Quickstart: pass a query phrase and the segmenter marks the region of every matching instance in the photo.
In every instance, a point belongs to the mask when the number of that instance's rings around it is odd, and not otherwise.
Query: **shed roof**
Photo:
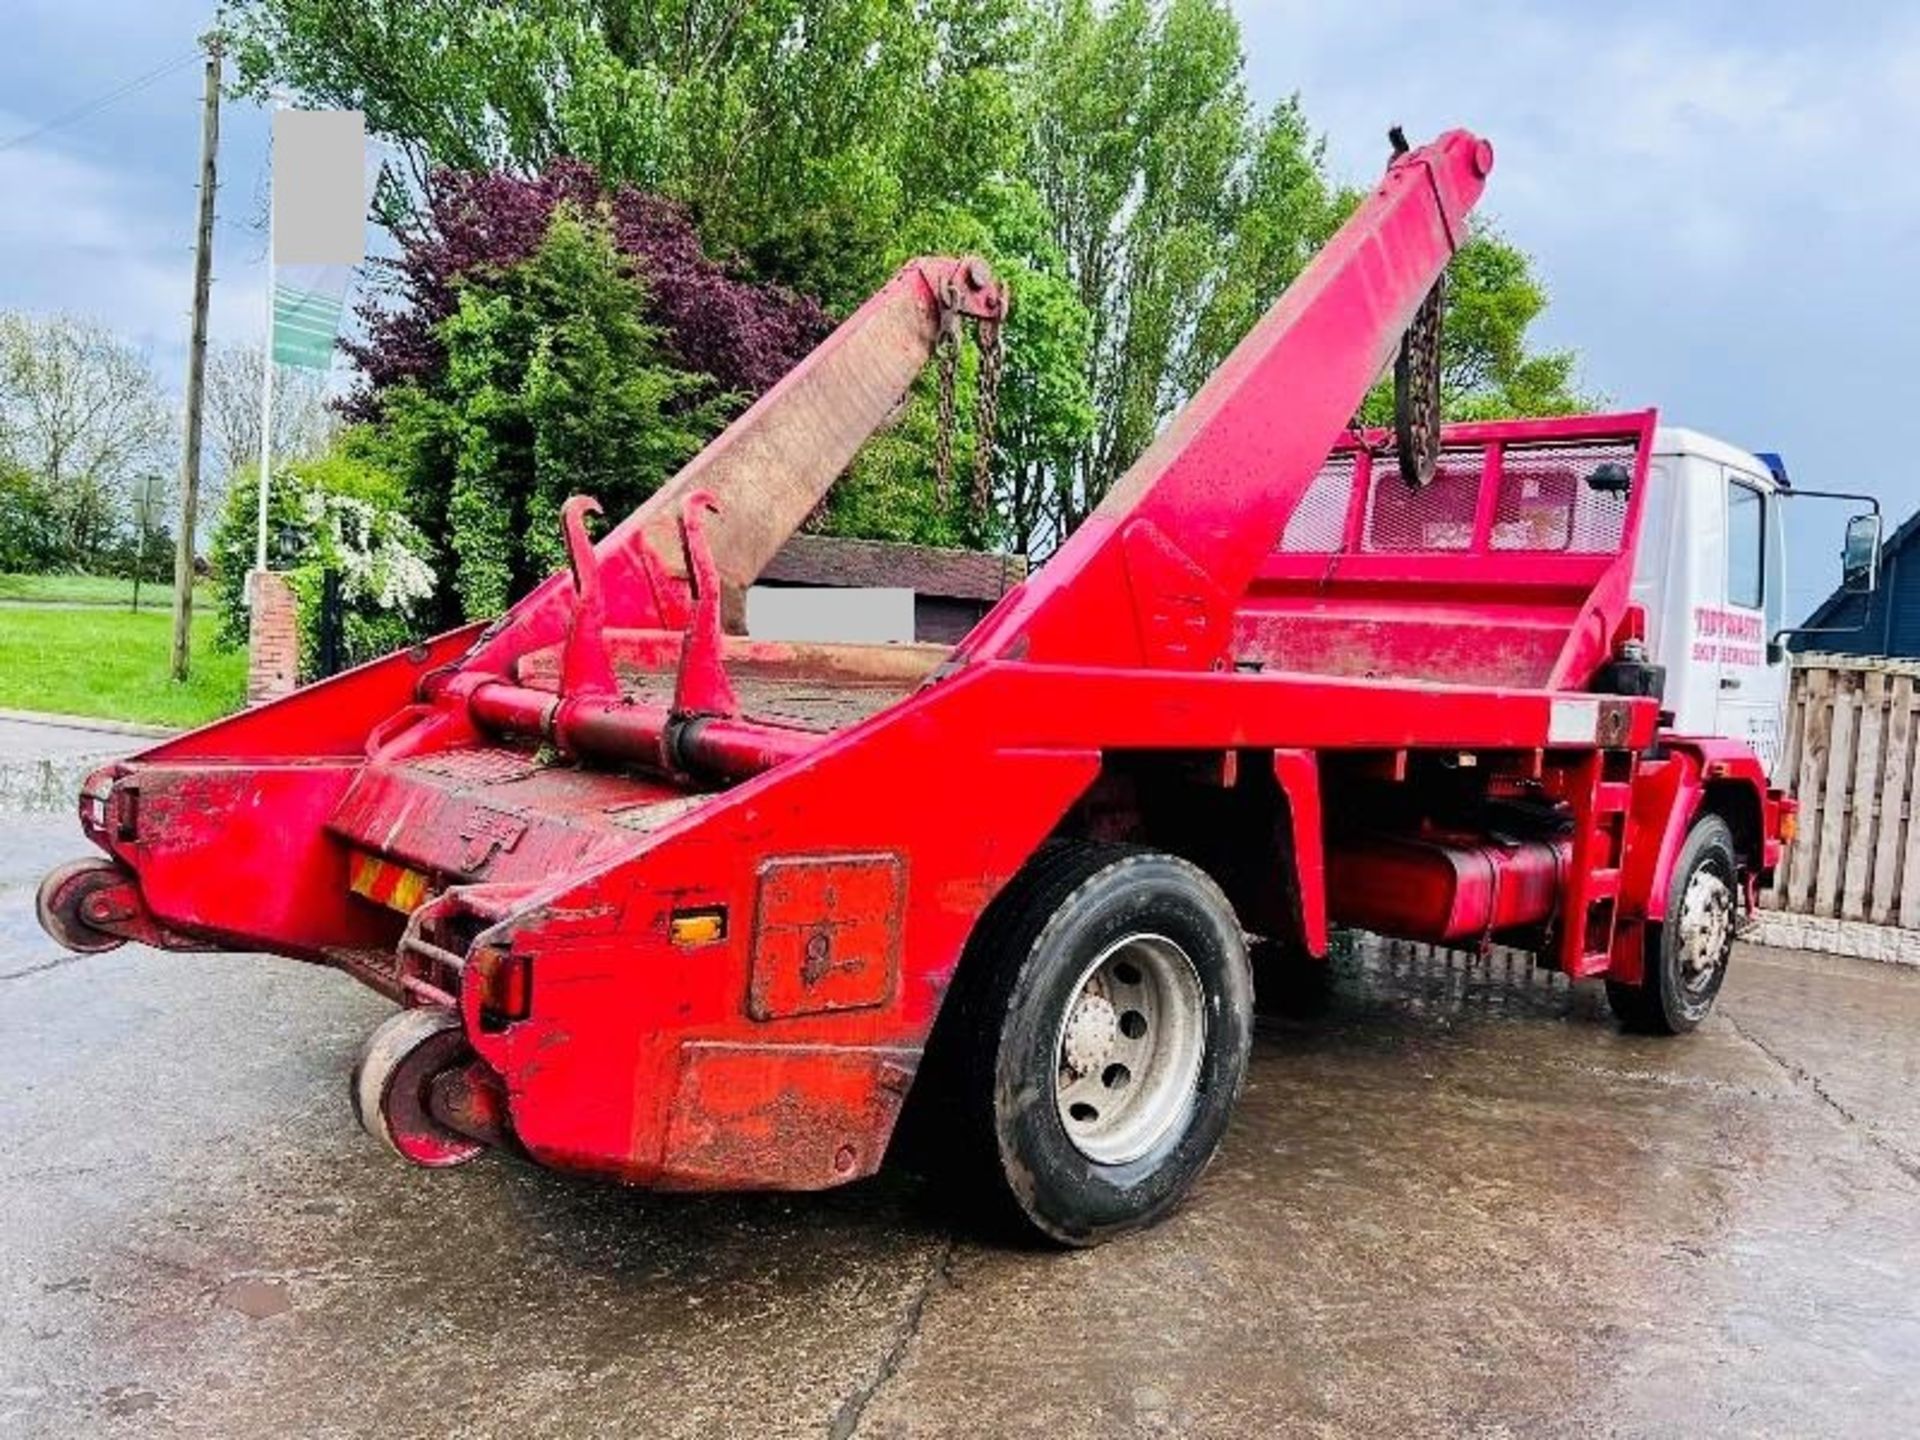
[[[992,602],[1025,579],[1028,567],[1025,557],[909,544],[813,535],[795,535],[771,560],[760,575],[761,582],[828,587],[899,587],[913,590],[917,595]]]

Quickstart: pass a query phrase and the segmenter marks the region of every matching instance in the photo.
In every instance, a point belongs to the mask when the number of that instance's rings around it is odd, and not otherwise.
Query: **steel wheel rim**
[[[1109,945],[1082,970],[1063,1011],[1054,1046],[1054,1092],[1057,1115],[1069,1141],[1087,1160],[1106,1165],[1126,1164],[1150,1152],[1190,1114],[1198,1089],[1208,1030],[1205,995],[1197,969],[1184,949],[1165,936],[1140,932]]]
[[[1698,1001],[1711,991],[1732,947],[1734,912],[1732,887],[1710,866],[1700,866],[1689,879],[1682,897],[1680,911],[1679,978],[1689,1000]]]

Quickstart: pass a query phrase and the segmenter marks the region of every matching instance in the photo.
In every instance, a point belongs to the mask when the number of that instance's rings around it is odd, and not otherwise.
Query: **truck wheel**
[[[439,1072],[462,1062],[469,1054],[460,1016],[451,1011],[435,1007],[405,1009],[387,1018],[367,1039],[350,1076],[349,1093],[355,1115],[366,1132],[409,1161],[428,1168],[444,1168],[467,1163],[488,1147],[443,1125],[430,1114],[429,1089]]]
[[[1175,1206],[1213,1157],[1244,1079],[1251,1037],[1252,989],[1245,940],[1231,906],[1211,879],[1186,860],[1122,845],[1075,843],[1048,848],[993,906],[969,954],[977,984],[963,1018],[966,1041],[958,1098],[977,1176],[985,1177],[996,1204],[1054,1243],[1083,1247],[1156,1221]]]
[[[1675,868],[1664,922],[1646,927],[1642,984],[1630,985],[1607,981],[1609,1005],[1624,1028],[1642,1033],[1679,1034],[1693,1030],[1708,1014],[1725,977],[1733,942],[1739,881],[1732,831],[1720,816],[1708,813],[1697,820],[1688,835]]]

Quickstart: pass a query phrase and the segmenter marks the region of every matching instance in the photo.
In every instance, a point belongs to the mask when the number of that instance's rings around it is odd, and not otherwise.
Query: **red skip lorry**
[[[914,1083],[941,1087],[939,1143],[1005,1212],[1059,1243],[1089,1244],[1164,1216],[1214,1154],[1245,1076],[1254,1002],[1250,944],[1324,960],[1331,924],[1449,945],[1517,944],[1573,978],[1601,977],[1622,1023],[1686,1032],[1714,1003],[1740,909],[1774,868],[1792,810],[1743,743],[1667,732],[1631,581],[1654,423],[1652,413],[1438,427],[1438,283],[1493,164],[1488,143],[1458,130],[1394,157],[1380,186],[1062,548],[955,647],[776,643],[734,634],[742,594],[963,321],[994,345],[1008,297],[979,260],[912,262],[634,514],[592,543],[581,497],[564,514],[570,564],[494,623],[449,634],[102,768],[79,797],[84,830],[105,854],[50,874],[39,895],[42,924],[70,949],[264,950],[341,969],[404,1007],[370,1038],[351,1082],[361,1122],[408,1160],[440,1167],[501,1147],[551,1166],[664,1189],[819,1188],[874,1172]],[[1399,392],[1393,429],[1361,433],[1350,417],[1390,364]]]

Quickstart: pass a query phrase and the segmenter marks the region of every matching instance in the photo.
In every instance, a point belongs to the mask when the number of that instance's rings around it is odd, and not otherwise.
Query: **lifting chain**
[[[976,519],[986,515],[991,497],[991,476],[999,414],[999,395],[1004,363],[1005,349],[1002,324],[995,321],[981,323],[977,328],[976,339],[981,351],[981,363],[976,402],[973,509]]]
[[[1421,489],[1431,482],[1437,466],[1440,448],[1441,408],[1441,343],[1445,277],[1443,272],[1426,295],[1401,341],[1394,366],[1394,429],[1399,470],[1403,480],[1412,488]]]
[[[952,453],[955,423],[955,396],[959,347],[959,317],[957,311],[949,310],[943,317],[936,349],[937,375],[937,420],[935,442],[936,499],[943,507],[947,502],[951,481]]]
[[[999,413],[999,395],[1005,351],[1002,327],[998,322],[977,321],[976,342],[981,357],[976,394],[974,464],[971,504],[976,516],[985,515],[991,496],[991,475]],[[953,442],[956,423],[956,397],[961,321],[957,311],[949,311],[943,320],[941,336],[936,346],[937,378],[937,421],[935,441],[935,474],[937,499],[944,505],[948,498],[952,481]]]

